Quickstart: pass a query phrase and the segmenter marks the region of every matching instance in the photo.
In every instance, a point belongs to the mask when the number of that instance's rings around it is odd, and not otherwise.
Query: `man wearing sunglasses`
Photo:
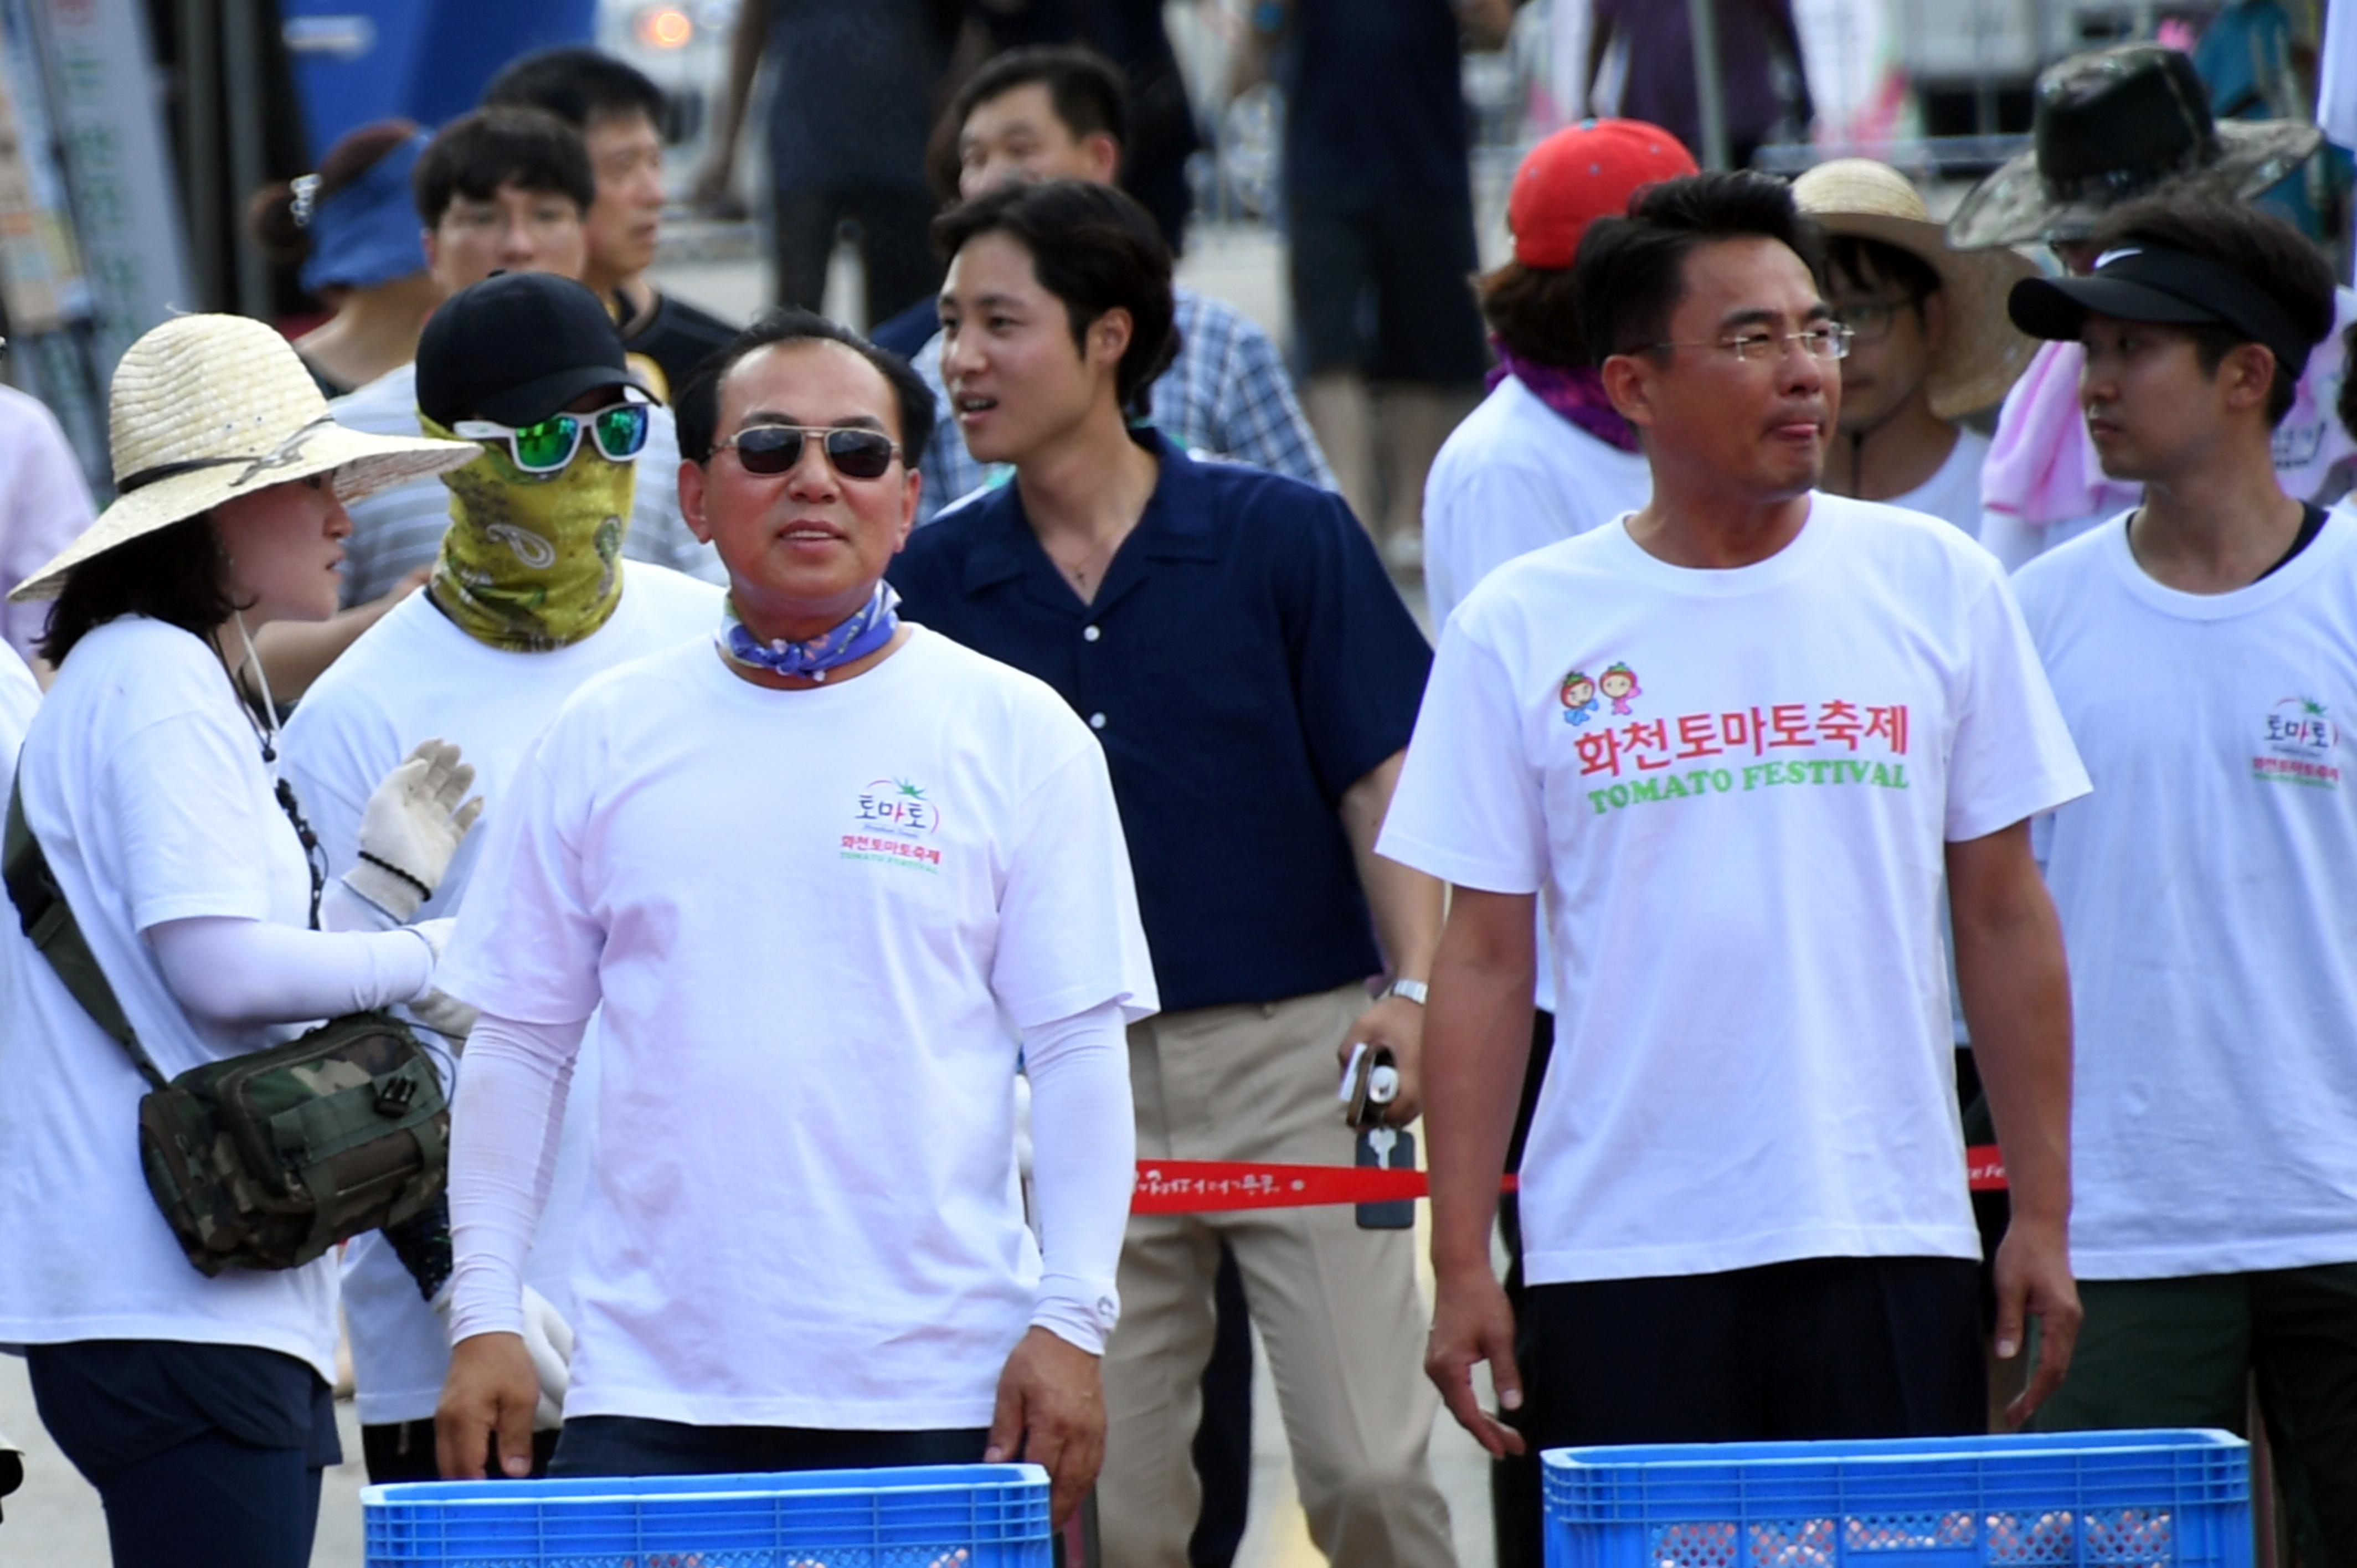
[[[340,871],[356,856],[370,782],[425,738],[452,739],[463,748],[486,802],[499,811],[529,741],[577,688],[607,669],[705,632],[719,613],[720,590],[674,571],[621,556],[649,411],[608,313],[586,286],[544,273],[510,273],[473,285],[446,302],[421,337],[416,395],[429,427],[480,444],[479,460],[447,478],[449,519],[430,584],[372,625],[311,689],[285,729],[286,761],[332,865]],[[445,1326],[427,1302],[448,1276],[447,1235],[420,1227],[396,1248],[379,1234],[360,1238],[345,1252],[343,1290],[369,1477],[379,1483],[436,1477],[432,1419],[449,1359]],[[534,1323],[544,1351],[568,1337],[573,1221],[586,1177],[586,1118],[568,1118],[557,1140],[553,1201],[529,1253]],[[472,875],[480,843],[472,835],[421,916],[455,914]],[[594,1090],[594,1051],[577,1074],[585,1105]],[[554,1444],[553,1429],[536,1440],[540,1463]]]
[[[480,1476],[490,1438],[507,1475],[522,1473],[534,1398],[524,1251],[547,1181],[539,1168],[590,1013],[597,1013],[602,1083],[588,1111],[598,1156],[578,1233],[579,1351],[553,1472],[583,1477],[716,1473],[1028,1459],[1049,1469],[1060,1520],[1093,1479],[1103,1434],[1096,1359],[1118,1311],[1114,1272],[1135,1171],[1122,1027],[1156,1005],[1104,757],[1087,729],[1042,685],[899,618],[883,569],[910,531],[932,399],[905,363],[815,315],[781,310],[751,327],[681,389],[683,510],[729,566],[729,596],[695,640],[612,673],[564,707],[519,768],[454,939],[457,985],[480,1009],[454,1120],[451,1200],[457,1262],[452,1368],[438,1422],[445,1474]],[[1014,1087],[1018,1054],[1031,1082],[1039,1242],[1026,1229],[1015,1168]]]
[[[1372,1111],[1370,1155],[1399,1152],[1415,1113],[1423,980],[1441,910],[1438,883],[1372,855],[1430,656],[1367,536],[1338,494],[1235,463],[1194,460],[1155,427],[1127,423],[1172,355],[1171,258],[1151,218],[1129,197],[1100,184],[1066,180],[1004,186],[945,214],[935,230],[952,258],[941,301],[943,372],[969,452],[1013,467],[1013,481],[955,504],[913,538],[892,573],[914,618],[1053,685],[1102,741],[1119,800],[1166,1015],[1133,1027],[1128,1041],[1139,1148],[1145,1155],[1351,1165],[1356,1143],[1335,1092],[1352,1044],[1392,1052],[1401,1081],[1396,1099]],[[1222,1239],[1231,1245],[1274,1367],[1311,1537],[1336,1563],[1445,1568],[1455,1562],[1446,1508],[1427,1466],[1434,1397],[1415,1372],[1423,1325],[1410,1230],[1361,1228],[1349,1208],[1133,1219],[1120,1265],[1127,1317],[1106,1353],[1108,1440],[1099,1512],[1110,1565],[1183,1563],[1199,1508],[1189,1449],[1198,1426],[1200,1377],[1212,1350],[1214,1275]]]
[[[1781,181],[1748,174],[1702,174],[1655,185],[1586,231],[1574,267],[1583,332],[1614,407],[1641,433],[1652,499],[1617,521],[1506,564],[1476,587],[1448,623],[1380,851],[1455,885],[1433,977],[1427,1065],[1437,1304],[1426,1367],[1459,1421],[1493,1454],[1590,1444],[1953,1434],[1986,1430],[1976,1235],[1958,1127],[1939,905],[1944,874],[1964,1009],[2012,1186],[2012,1223],[1996,1259],[1997,1355],[2022,1355],[2028,1317],[2044,1336],[2017,1421],[2059,1383],[2080,1316],[2069,1263],[2070,1004],[2055,915],[2029,852],[2028,820],[2089,788],[1998,565],[1958,530],[1923,515],[1819,491],[1848,338],[1824,296],[1823,239]],[[1518,1171],[1526,1295],[1518,1323],[1491,1270],[1491,1230],[1530,1039],[1533,972],[1542,961],[1557,975],[1557,1034]],[[1504,1420],[1480,1408],[1470,1372],[1487,1361]],[[1544,890],[1549,942],[1537,953],[1533,916]]]

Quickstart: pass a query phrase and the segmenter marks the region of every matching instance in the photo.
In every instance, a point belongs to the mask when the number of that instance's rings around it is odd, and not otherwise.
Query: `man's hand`
[[[1995,1352],[1999,1359],[2010,1359],[2023,1352],[2025,1317],[2037,1317],[2040,1332],[2036,1361],[2023,1391],[2007,1407],[2006,1419],[2012,1427],[2020,1428],[2061,1382],[2069,1368],[2083,1314],[2070,1268],[2066,1232],[2061,1224],[2028,1222],[2018,1218],[2010,1223],[1997,1251],[1994,1267],[1996,1305]]]
[[[442,1477],[452,1480],[487,1479],[487,1456],[496,1441],[501,1474],[508,1478],[528,1477],[533,1463],[532,1432],[542,1385],[522,1336],[511,1332],[474,1335],[457,1344],[436,1416],[437,1463]]]
[[[1338,1066],[1347,1070],[1354,1045],[1362,1042],[1372,1048],[1380,1047],[1390,1049],[1399,1078],[1398,1091],[1379,1118],[1385,1126],[1405,1127],[1421,1114],[1424,1006],[1397,995],[1381,998],[1358,1017],[1337,1050]]]
[[[1501,1410],[1519,1410],[1522,1401],[1519,1373],[1512,1355],[1513,1324],[1512,1310],[1501,1286],[1486,1265],[1441,1274],[1437,1278],[1435,1315],[1424,1366],[1453,1416],[1495,1458],[1525,1452],[1523,1436],[1480,1408],[1472,1385],[1471,1368],[1483,1360],[1489,1364]]]
[[[1043,1466],[1051,1478],[1051,1524],[1060,1530],[1092,1486],[1103,1463],[1106,1424],[1098,1358],[1039,1326],[1031,1326],[1011,1354],[1001,1375],[984,1461],[996,1464],[1020,1459]]]

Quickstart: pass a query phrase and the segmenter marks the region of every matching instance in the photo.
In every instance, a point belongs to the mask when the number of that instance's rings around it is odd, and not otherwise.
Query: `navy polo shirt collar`
[[[1029,523],[1015,479],[976,504],[985,528],[965,560],[962,587],[969,597],[1005,581],[1021,581],[1040,591],[1039,597],[1077,616],[1099,616],[1139,581],[1147,560],[1217,560],[1218,551],[1201,476],[1193,458],[1151,425],[1132,427],[1133,437],[1157,458],[1157,481],[1135,528],[1120,545],[1098,595],[1084,605],[1066,584]]]

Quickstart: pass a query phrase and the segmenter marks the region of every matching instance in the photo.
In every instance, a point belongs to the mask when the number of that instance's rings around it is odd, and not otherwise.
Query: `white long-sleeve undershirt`
[[[1110,1003],[1026,1033],[1022,1045],[1032,1088],[1035,1195],[1041,1230],[1042,1271],[1031,1321],[1092,1354],[1100,1354],[1118,1312],[1115,1280],[1134,1178],[1135,1145],[1125,1029],[1119,1004]],[[557,1134],[586,1022],[542,1026],[484,1015],[471,1035],[454,1107],[449,1185],[455,1253],[451,1327],[453,1343],[481,1333],[521,1333],[523,1266],[554,1172]]]
[[[315,931],[258,919],[203,916],[162,922],[145,931],[167,986],[188,1014],[218,1025],[250,1025],[319,1019],[416,999],[430,988],[435,952],[425,936],[406,927],[389,931]]]

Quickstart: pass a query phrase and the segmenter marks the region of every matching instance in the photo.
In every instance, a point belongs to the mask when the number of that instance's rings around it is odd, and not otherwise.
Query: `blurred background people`
[[[2214,121],[2205,88],[2179,50],[2140,42],[2078,56],[2046,70],[2038,80],[2033,145],[1970,190],[1948,221],[1948,241],[1958,250],[2038,243],[2050,246],[2071,272],[2085,272],[2095,259],[2086,237],[2109,208],[2181,178],[2198,178],[2245,201],[2278,184],[2315,153],[2322,138],[2313,124],[2282,121]],[[2073,342],[2041,346],[2005,401],[1983,476],[1982,542],[2010,569],[2093,526],[2136,499],[2139,483],[2108,478],[2087,435],[2078,398],[2082,349]],[[2274,448],[2279,480],[2297,499],[2330,499],[2347,486],[2333,471],[2357,453],[2331,411],[2345,361],[2338,330],[2309,359],[2292,409],[2275,431]],[[2343,286],[2335,293],[2341,326],[2357,317],[2357,295]]]
[[[608,304],[636,370],[666,403],[699,363],[732,338],[737,328],[705,310],[658,290],[646,275],[657,254],[664,204],[663,94],[651,80],[632,67],[590,48],[568,48],[527,56],[505,68],[485,91],[484,105],[533,108],[554,115],[579,134],[595,177],[597,192],[584,220],[584,261],[578,279]]]
[[[317,171],[263,190],[249,207],[249,220],[257,242],[274,260],[297,262],[302,287],[329,311],[327,320],[295,340],[296,349],[325,395],[333,398],[350,392],[414,358],[419,331],[439,295],[428,272],[409,181],[429,134],[406,119],[376,122],[348,134],[320,160]]]
[[[882,321],[934,292],[942,274],[928,236],[936,204],[924,172],[938,88],[950,61],[963,8],[952,0],[741,0],[735,18],[729,72],[706,161],[695,177],[695,195],[709,206],[725,198],[754,83],[766,58],[771,73],[768,135],[775,302],[816,311],[823,307],[829,263],[846,226],[856,236],[865,289],[864,321]]]
[[[2002,314],[2006,291],[2037,269],[2014,251],[1953,252],[1911,184],[1894,168],[1867,159],[1842,159],[1818,165],[1793,182],[1794,199],[1828,235],[1828,297],[1837,319],[1851,328],[1850,352],[1842,361],[1837,438],[1831,444],[1823,487],[1835,493],[1928,512],[1975,535],[1981,521],[1980,478],[1989,442],[1959,421],[1998,402],[2027,364],[2034,347]]]
[[[1480,321],[1463,282],[1478,269],[1459,28],[1477,27],[1479,40],[1494,48],[1509,16],[1502,0],[1270,0],[1252,10],[1253,48],[1275,53],[1286,106],[1283,140],[1283,188],[1289,226],[1290,300],[1304,375],[1302,402],[1347,500],[1396,570],[1420,566],[1422,496],[1427,467],[1449,431],[1479,400],[1485,364]]]
[[[956,122],[960,194],[968,199],[1016,180],[1071,178],[1114,186],[1121,174],[1129,127],[1128,100],[1119,73],[1104,58],[1077,46],[1018,48],[995,58],[964,84],[952,111]],[[1176,289],[1178,358],[1146,394],[1146,407],[1156,427],[1186,448],[1267,468],[1328,489],[1336,486],[1276,349],[1263,332],[1234,307],[1182,286]],[[985,466],[971,456],[956,411],[944,402],[944,413],[923,456],[920,524],[985,482],[1005,479],[1006,465]],[[913,360],[935,396],[947,399],[942,361],[944,336],[937,330]]]
[[[54,413],[45,403],[11,386],[0,386],[0,578],[18,582],[63,548],[91,524],[95,510],[83,470]],[[0,601],[0,638],[38,673],[46,678],[48,667],[37,651],[48,617],[48,604]]]
[[[1728,166],[1749,167],[1758,148],[1782,125],[1796,130],[1803,140],[1815,114],[1792,0],[1712,0]],[[1690,147],[1702,147],[1702,129],[1690,6],[1682,0],[1588,0],[1592,9],[1586,69],[1578,82],[1593,102],[1598,76],[1614,44],[1621,45],[1625,62],[1617,102],[1596,107],[1663,126]],[[1792,86],[1789,102],[1778,87],[1780,67]]]

